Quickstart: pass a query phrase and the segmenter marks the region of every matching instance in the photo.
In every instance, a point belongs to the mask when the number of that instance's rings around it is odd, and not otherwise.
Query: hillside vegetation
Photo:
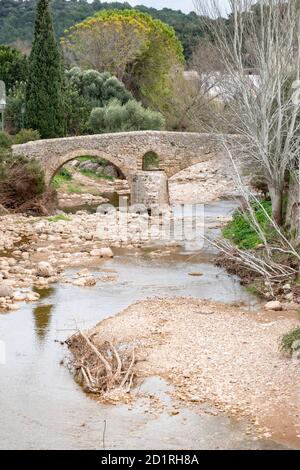
[[[0,0],[0,43],[5,44],[12,44],[19,40],[24,41],[30,45],[33,37],[33,29],[35,14],[36,0]],[[65,29],[83,20],[101,10],[110,9],[129,9],[133,8],[129,4],[115,2],[111,3],[101,2],[98,0],[89,3],[85,0],[52,0],[51,5],[53,13],[55,33],[58,38],[63,36]],[[183,45],[186,58],[190,57],[195,46],[204,35],[203,25],[201,26],[197,16],[194,12],[187,14],[167,8],[160,10],[143,6],[138,6],[134,8],[145,13],[149,13],[154,18],[159,19],[173,27]]]

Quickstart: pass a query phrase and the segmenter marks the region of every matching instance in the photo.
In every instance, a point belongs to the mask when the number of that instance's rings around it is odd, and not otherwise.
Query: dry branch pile
[[[57,197],[55,192],[51,189],[46,190],[44,178],[44,174],[38,162],[33,159],[28,159],[21,157],[12,158],[11,156],[7,156],[7,161],[0,163],[0,204],[7,209],[14,212],[26,212],[35,215],[48,215],[57,205]]]
[[[135,353],[135,349],[121,346],[116,347],[110,342],[105,342],[98,348],[93,341],[93,336],[89,336],[79,330],[76,334],[69,338],[67,344],[73,355],[73,359],[71,363],[71,368],[74,374],[76,381],[82,385],[85,391],[98,395],[105,399],[112,399],[123,395],[129,393],[133,384],[135,377],[135,366],[136,360]]]

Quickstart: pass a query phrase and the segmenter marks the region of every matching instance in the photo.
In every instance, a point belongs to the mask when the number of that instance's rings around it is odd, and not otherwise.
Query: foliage
[[[117,99],[123,104],[124,104],[133,98],[131,93],[127,90],[122,82],[108,72],[99,73],[98,71],[92,69],[83,71],[78,67],[74,67],[66,72],[67,86],[70,86],[77,90],[80,95],[89,103],[91,107],[102,107],[109,103],[113,99]]]
[[[120,103],[124,104],[133,98],[130,92],[126,90],[124,84],[107,72],[100,73],[95,70],[82,71],[79,67],[74,67],[66,72],[65,109],[66,130],[68,135],[79,135],[87,132],[87,126],[90,114],[93,108],[106,106],[112,99],[117,99]]]
[[[18,40],[30,44],[32,41],[32,34],[34,19],[36,0],[28,0],[25,2],[22,0],[1,0],[0,5],[0,16],[3,20],[0,25],[0,43],[9,44]],[[53,13],[55,32],[57,37],[62,37],[66,29],[90,16],[101,10],[112,9],[117,9],[122,10],[132,8],[128,3],[120,3],[116,2],[108,3],[97,0],[90,2],[86,0],[52,0],[51,4]],[[184,48],[186,58],[190,57],[195,46],[198,42],[200,38],[206,36],[206,31],[195,12],[187,14],[167,8],[160,10],[153,8],[149,8],[141,5],[134,8],[144,13],[148,13],[154,18],[159,19],[173,27]]]
[[[262,241],[257,233],[254,229],[246,213],[244,213],[239,210],[235,212],[235,213],[232,221],[227,225],[223,231],[223,236],[228,239],[232,240],[240,249],[251,249],[262,243]],[[254,210],[257,221],[268,239],[270,239],[275,236],[274,229],[270,228],[270,223],[262,207],[266,210],[269,215],[271,215],[272,211],[271,201],[265,200],[259,203],[253,203],[252,206]]]
[[[61,221],[68,221],[72,220],[68,217],[62,214],[57,214],[59,215],[56,215],[52,217],[48,217],[47,220],[48,222],[55,223]]]
[[[292,346],[295,341],[300,341],[300,327],[297,328],[292,330],[281,338],[280,347],[280,348],[282,352],[291,353],[292,351]]]
[[[26,126],[30,128],[38,129],[42,138],[51,138],[64,135],[65,129],[64,124],[63,101],[63,76],[60,52],[56,43],[53,28],[51,15],[49,9],[48,0],[39,0],[37,6],[37,11],[35,25],[34,40],[29,62],[29,74],[26,91]]]
[[[72,179],[72,174],[66,168],[62,168],[53,178],[52,180],[52,184],[53,188],[57,190],[67,182],[71,181]]]
[[[15,133],[21,130],[24,126],[24,122],[25,102],[25,92],[26,86],[25,82],[20,82],[12,88],[7,96],[7,104],[5,114],[5,124],[10,133]]]
[[[0,132],[0,149],[6,151],[11,148],[12,142],[12,137],[8,134],[5,132]]]
[[[65,89],[64,96],[64,107],[65,119],[66,135],[81,135],[85,133],[91,109],[90,103],[86,100],[72,84],[67,84]]]
[[[32,141],[38,140],[40,139],[40,135],[38,131],[37,130],[29,129],[23,129],[15,135],[13,139],[15,145],[16,144],[23,144]]]
[[[16,49],[5,45],[0,45],[0,80],[4,81],[6,88],[7,92],[13,88],[17,83],[26,80],[28,71],[28,65],[26,56]]]
[[[107,106],[103,108],[96,108],[91,112],[89,124],[90,127],[94,133],[116,132],[138,130],[160,130],[164,128],[164,117],[159,113],[143,108],[141,104],[132,100],[123,105],[116,100],[114,100]]]
[[[81,169],[80,172],[84,175],[90,178],[95,179],[102,179],[109,180],[111,181],[115,179],[111,176],[99,173],[92,170],[86,169]]]
[[[24,157],[12,157],[8,155],[6,161],[1,165],[0,172],[0,204],[9,209],[17,209],[25,203],[43,194],[45,190],[46,186],[45,187],[44,173],[38,161],[37,160]]]
[[[142,98],[147,105],[153,105],[158,110],[157,103],[163,108],[167,103],[172,91],[173,74],[183,66],[184,60],[182,46],[177,38],[174,30],[159,20],[155,20],[147,14],[134,10],[111,10],[97,13],[94,17],[89,18],[83,22],[76,25],[68,30],[62,42],[66,57],[71,63],[79,65],[84,68],[93,68],[101,72],[108,71],[116,75],[118,79],[122,80],[128,88],[134,92],[136,98]]]
[[[145,154],[143,158],[143,170],[148,170],[153,168],[157,168],[159,163],[159,158],[157,154],[155,152],[151,151]]]

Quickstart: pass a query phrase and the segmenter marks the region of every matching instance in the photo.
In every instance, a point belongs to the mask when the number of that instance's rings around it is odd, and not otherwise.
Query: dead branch
[[[76,333],[66,342],[73,354],[74,359],[71,364],[71,368],[74,372],[78,380],[88,392],[100,395],[104,397],[113,398],[130,392],[134,381],[135,375],[134,367],[136,363],[135,348],[131,352],[126,348],[117,347],[111,342],[105,342],[99,346],[93,343],[90,337],[78,329]]]

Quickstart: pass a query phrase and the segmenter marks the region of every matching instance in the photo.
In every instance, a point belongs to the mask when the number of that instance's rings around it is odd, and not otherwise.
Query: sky
[[[116,0],[124,3],[126,1],[133,6],[140,5],[144,5],[149,7],[153,7],[159,9],[165,8],[170,8],[174,10],[180,10],[186,13],[188,13],[195,10],[194,5],[194,0]],[[228,10],[228,0],[217,0],[217,4],[218,2],[221,12],[226,13]],[[108,1],[110,0],[105,0]]]
[[[143,5],[160,9],[165,8],[163,7],[170,8],[176,10],[180,10],[186,13],[190,13],[189,12],[194,10],[194,4],[193,0],[127,0],[127,3],[129,3],[133,6],[138,5]],[[123,2],[125,2],[122,0],[117,0]]]

